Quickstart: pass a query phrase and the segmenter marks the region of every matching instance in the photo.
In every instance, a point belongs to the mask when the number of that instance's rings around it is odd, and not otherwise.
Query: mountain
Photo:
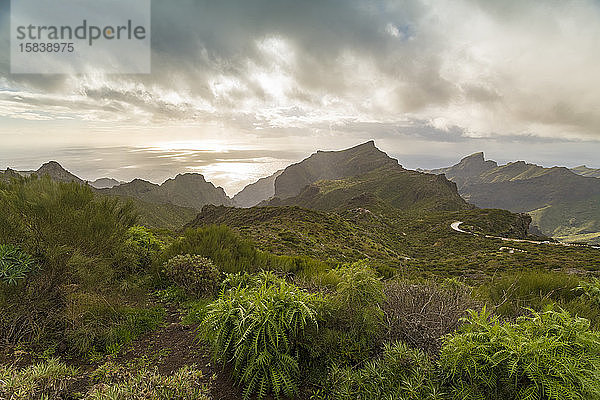
[[[472,206],[468,204],[460,197],[455,184],[449,181],[443,176],[421,173],[404,169],[398,165],[385,167],[357,176],[334,180],[322,180],[305,187],[297,196],[284,199],[274,198],[267,204],[273,206],[289,206],[293,205],[316,210],[337,211],[359,208],[388,213],[396,211],[411,212],[453,211],[471,209]]]
[[[399,167],[397,160],[391,158],[385,153],[375,147],[374,141],[370,141],[343,151],[319,151],[302,161],[286,168],[275,180],[275,192],[274,196],[283,199],[296,196],[308,185],[321,180],[331,180],[361,175],[380,168],[388,166]]]
[[[489,160],[485,160],[483,151],[463,158],[459,163],[452,167],[445,168],[429,171],[425,171],[431,173],[440,175],[443,174],[449,179],[457,184],[459,188],[463,187],[466,183],[474,177],[478,177],[485,172],[492,170],[498,166],[496,162]]]
[[[216,187],[211,183],[206,181],[201,174],[181,174],[172,179],[169,179],[160,185],[139,179],[110,188],[98,190],[102,194],[137,198],[149,203],[162,204],[171,204],[182,207],[193,208],[199,210],[205,205],[209,204],[220,205],[233,205],[232,200],[227,196],[221,187]]]
[[[280,170],[268,177],[262,178],[255,182],[246,186],[243,190],[238,193],[233,197],[233,201],[236,206],[244,208],[252,207],[262,202],[262,201],[267,200],[274,196],[275,192],[275,180],[282,174],[284,170]]]
[[[399,163],[380,150],[376,148],[374,142],[370,142],[342,151],[317,152],[306,159],[285,169],[275,181],[275,196],[260,205],[279,206],[297,206],[314,210],[333,211],[342,211],[355,208],[363,208],[378,212],[412,211],[452,211],[472,208],[459,195],[455,184],[443,177],[404,169]]]
[[[75,182],[81,184],[85,184],[85,181],[76,176],[65,169],[56,161],[49,161],[41,166],[38,170],[33,173],[41,177],[47,175],[52,179],[56,181],[63,182]]]
[[[600,169],[595,169],[589,168],[585,166],[578,166],[580,167],[571,168],[571,171],[579,175],[590,177],[600,178]]]
[[[547,168],[521,161],[498,165],[494,162],[485,160],[482,153],[477,153],[463,159],[455,166],[430,171],[431,173],[442,174],[457,183],[458,190],[465,199],[476,206],[486,208],[501,208],[516,212],[526,212],[531,214],[535,223],[546,234],[564,240],[597,242],[600,238],[600,179],[579,175],[564,167]]]
[[[125,183],[112,178],[100,178],[88,183],[89,185],[97,189],[102,189],[111,188],[119,185]]]

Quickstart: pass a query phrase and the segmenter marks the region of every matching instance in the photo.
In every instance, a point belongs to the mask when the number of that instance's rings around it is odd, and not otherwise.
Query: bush
[[[274,255],[259,250],[254,243],[241,237],[230,228],[226,226],[212,225],[196,229],[188,229],[183,236],[175,241],[163,251],[158,260],[159,265],[177,255],[187,254],[198,255],[209,258],[225,272],[231,273],[244,272],[257,272],[261,270],[273,270],[297,273],[302,272],[310,273],[327,269],[327,264],[307,257],[295,256],[296,257]]]
[[[511,318],[527,314],[529,309],[541,311],[548,307],[556,306],[568,311],[572,314],[589,319],[594,329],[598,329],[600,325],[600,309],[597,295],[600,291],[595,280],[587,281],[577,276],[558,272],[536,271],[527,271],[501,277],[484,286],[479,290],[481,298],[485,300],[493,306],[496,314]]]
[[[37,398],[49,398],[47,399],[60,398],[67,394],[67,387],[69,382],[73,380],[77,376],[79,372],[76,368],[70,367],[55,359],[51,359],[45,362],[20,369],[9,366],[0,365],[0,398],[4,399],[25,400]]]
[[[264,282],[258,287],[237,287],[223,292],[216,302],[208,306],[208,312],[200,327],[200,336],[211,343],[216,358],[225,363],[232,360],[234,379],[244,386],[244,398],[247,399],[255,393],[262,399],[271,391],[277,397],[281,394],[292,396],[298,391],[299,369],[299,342],[308,326],[316,324],[316,297],[280,280],[274,284]]]
[[[86,399],[93,400],[119,400],[123,399],[134,400],[143,400],[147,399],[164,400],[180,399],[203,400],[209,400],[207,385],[203,381],[202,372],[191,366],[182,368],[171,376],[162,376],[156,369],[152,370],[145,368],[133,373],[125,370],[118,370],[111,376],[113,383],[107,383],[105,379],[87,394]]]
[[[209,259],[195,255],[186,254],[176,256],[167,261],[163,266],[163,273],[169,278],[171,282],[185,290],[190,295],[196,297],[214,294],[217,288],[220,273],[216,266]]]
[[[119,204],[118,200],[98,199],[89,187],[72,183],[57,183],[46,177],[42,179],[32,177],[0,183],[0,242],[17,247],[36,260],[37,270],[28,274],[27,279],[18,279],[19,285],[0,284],[0,340],[8,343],[37,342],[64,337],[66,297],[73,292],[95,292],[110,286],[114,282],[121,267],[123,248],[129,227],[133,225],[136,218],[130,205]],[[21,258],[22,273],[16,273],[17,278],[31,266],[26,258]]]
[[[10,285],[17,285],[19,281],[25,279],[27,273],[33,270],[36,266],[35,262],[31,256],[12,245],[0,244],[0,281]]]
[[[445,335],[455,331],[468,309],[477,307],[477,302],[471,297],[471,288],[454,280],[446,280],[442,283],[428,282],[416,283],[399,280],[393,280],[385,284],[385,300],[382,306],[387,333],[387,341],[401,341],[408,344],[412,347],[421,349],[431,355],[438,355],[441,345],[441,340]]]
[[[364,263],[359,262],[330,271],[324,278],[334,286],[333,293],[326,295],[325,300],[319,309],[319,332],[311,332],[307,347],[310,349],[309,359],[306,366],[306,374],[310,375],[312,380],[318,380],[334,364],[355,366],[371,358],[378,352],[383,340],[383,313],[381,309],[381,305],[384,299],[383,284],[374,270],[370,269]]]
[[[386,343],[381,357],[374,361],[366,362],[364,367],[359,369],[334,367],[329,375],[325,388],[317,397],[339,400],[350,400],[359,399],[364,400],[397,399],[409,400],[442,399],[443,395],[439,385],[435,383],[435,367],[425,354],[417,350],[409,349],[405,344],[399,343],[394,344]]]
[[[491,318],[485,309],[481,313],[471,312],[460,332],[447,337],[441,352],[440,365],[455,399],[538,399],[542,400],[583,399],[600,399],[600,334],[589,331],[589,321],[573,317],[567,312],[546,311],[541,313],[533,312],[531,316],[519,318],[516,323],[501,322],[495,317]]]
[[[156,255],[161,251],[163,244],[150,230],[142,226],[133,226],[127,230],[127,239],[125,243],[125,250],[128,261],[127,272],[136,272],[145,269],[151,265]]]
[[[581,281],[576,289],[581,293],[583,298],[588,301],[596,307],[600,307],[600,279],[595,278],[589,281]]]
[[[527,313],[526,308],[532,308],[539,311],[556,302],[564,303],[574,299],[580,295],[574,291],[579,285],[579,278],[564,273],[541,271],[526,271],[514,274],[503,276],[482,287],[480,292],[486,300],[490,301],[499,315],[513,317]]]

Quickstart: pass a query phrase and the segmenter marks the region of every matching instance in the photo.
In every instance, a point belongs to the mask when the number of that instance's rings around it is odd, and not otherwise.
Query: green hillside
[[[389,166],[380,168],[362,175],[337,180],[319,181],[305,188],[298,196],[281,200],[276,198],[271,201],[269,205],[296,205],[306,208],[322,210],[342,210],[359,207],[367,207],[377,211],[398,209],[407,210],[432,211],[444,210],[449,211],[473,208],[459,196],[455,185],[443,177],[419,172],[406,170],[398,166]]]
[[[188,227],[198,227],[216,224],[229,226],[258,245],[262,250],[282,255],[305,255],[313,258],[337,262],[344,262],[368,259],[385,274],[409,273],[469,276],[475,278],[501,271],[523,268],[571,268],[584,271],[600,269],[600,250],[563,247],[512,242],[508,245],[501,240],[463,234],[451,230],[450,224],[455,221],[463,221],[475,231],[498,236],[524,238],[531,218],[501,210],[491,210],[467,209],[459,211],[429,212],[378,212],[362,208],[337,213],[303,209],[298,207],[257,207],[246,209],[206,206]],[[507,246],[523,250],[527,253],[511,253],[499,250]]]

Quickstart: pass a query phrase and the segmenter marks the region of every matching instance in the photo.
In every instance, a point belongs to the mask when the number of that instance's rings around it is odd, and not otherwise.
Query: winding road
[[[548,245],[555,245],[567,247],[585,247],[589,248],[600,249],[600,246],[595,246],[584,244],[576,244],[559,242],[543,241],[538,241],[522,239],[505,238],[503,237],[488,235],[481,235],[463,230],[459,227],[464,223],[461,221],[454,221],[450,226],[452,230],[462,233],[477,236],[482,236],[486,238],[497,239],[514,242],[529,243],[541,245],[543,244]]]

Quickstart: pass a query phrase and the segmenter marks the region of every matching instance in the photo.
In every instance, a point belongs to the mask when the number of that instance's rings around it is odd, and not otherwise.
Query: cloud
[[[88,76],[10,76],[6,58],[0,58],[0,116],[18,119],[72,118],[88,121],[149,126],[185,123],[219,127],[235,136],[277,137],[338,135],[383,137],[408,136],[431,141],[454,142],[475,138],[515,137],[565,140],[600,140],[600,69],[600,8],[594,0],[544,1],[430,0],[340,0],[318,1],[267,0],[226,2],[183,0],[176,2],[154,1],[152,27],[152,75],[105,75],[96,69]],[[0,29],[7,34],[7,16],[0,16]],[[8,0],[0,0],[2,11],[8,8]],[[3,38],[0,51],[9,46]]]

